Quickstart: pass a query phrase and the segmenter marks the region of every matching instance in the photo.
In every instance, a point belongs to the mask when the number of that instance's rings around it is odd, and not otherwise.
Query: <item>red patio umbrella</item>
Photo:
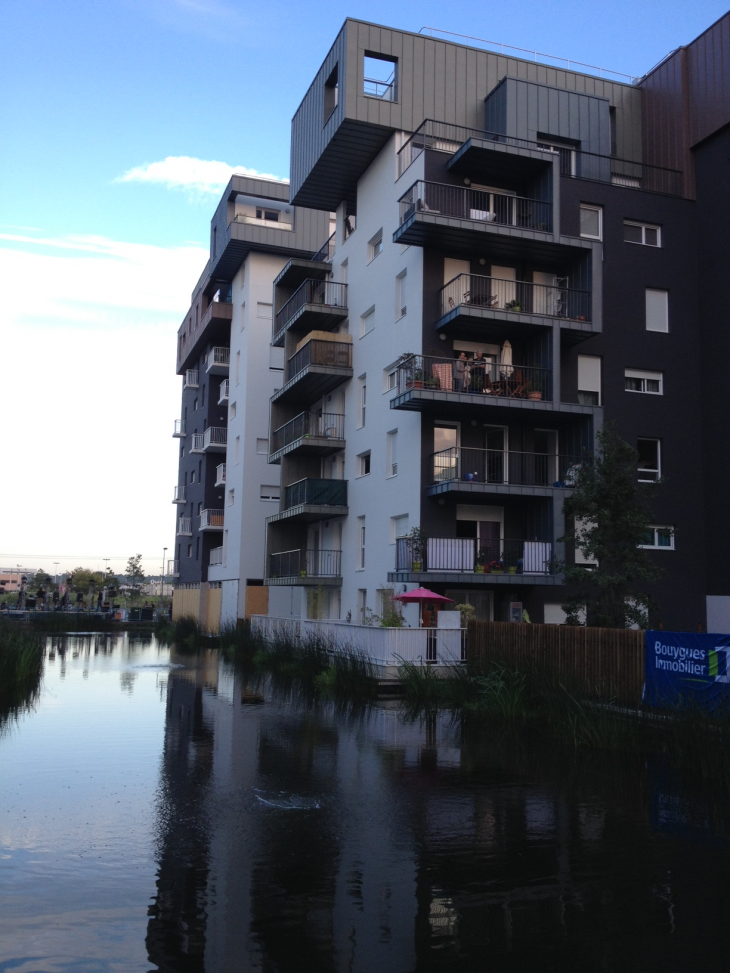
[[[424,602],[453,602],[453,600],[423,587],[420,587],[400,595],[394,595],[394,600],[399,600],[403,602],[418,602],[420,607],[419,614],[419,623],[422,623],[422,611]]]

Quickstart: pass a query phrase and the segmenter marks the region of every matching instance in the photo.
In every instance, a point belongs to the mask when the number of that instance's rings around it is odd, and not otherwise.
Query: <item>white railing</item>
[[[217,365],[226,366],[230,364],[230,347],[215,346],[211,350],[208,357],[208,368]]]
[[[204,448],[212,446],[225,446],[227,443],[227,427],[209,427],[204,434]]]
[[[216,468],[216,478],[214,486],[216,487],[220,486],[225,485],[226,479],[226,463],[221,463]]]
[[[218,404],[221,404],[229,399],[229,379],[225,379],[220,385],[220,393],[219,397]]]
[[[178,485],[174,487],[174,494],[173,503],[186,503],[186,485]]]
[[[173,438],[185,438],[186,434],[186,420],[182,419],[174,420],[174,425]]]
[[[178,519],[177,532],[178,535],[192,535],[192,517],[181,517]]]
[[[409,662],[419,666],[428,664],[453,665],[462,662],[463,629],[417,628],[386,628],[352,624],[339,620],[286,619],[260,615],[251,615],[252,630],[260,632],[267,638],[272,638],[281,633],[287,633],[290,637],[319,636],[327,641],[332,652],[354,654],[370,661],[373,665],[383,668],[395,668],[403,662]]]
[[[207,528],[219,529],[222,530],[224,525],[224,511],[221,509],[204,508],[200,514],[200,526],[201,530]]]
[[[187,369],[184,376],[183,389],[190,388],[198,389],[199,385],[199,374],[198,369]]]
[[[167,576],[178,577],[179,575],[179,560],[168,560],[167,565]]]
[[[221,565],[223,564],[223,547],[221,546],[216,548],[212,548],[210,551],[210,557],[209,564],[210,566]]]
[[[191,442],[190,453],[196,453],[203,452],[204,448],[204,434],[193,434],[191,438]]]

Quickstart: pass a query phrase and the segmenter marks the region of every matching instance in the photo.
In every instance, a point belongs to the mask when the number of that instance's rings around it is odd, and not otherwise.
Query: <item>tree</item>
[[[84,593],[88,592],[90,587],[97,589],[103,587],[104,579],[102,572],[79,567],[77,567],[67,576],[67,585],[74,590]]]
[[[144,579],[145,573],[142,567],[142,555],[138,554],[129,558],[127,564],[125,572],[125,576],[128,582],[132,587],[136,587],[140,585]]]
[[[53,585],[54,582],[52,577],[42,569],[39,569],[35,574],[33,581],[36,588],[48,588]]]
[[[593,465],[585,465],[578,476],[575,491],[564,501],[564,513],[574,521],[574,530],[560,540],[574,545],[592,565],[559,565],[568,584],[575,585],[576,591],[563,606],[569,624],[580,624],[580,614],[585,608],[587,624],[602,627],[625,628],[633,624],[646,625],[648,612],[653,605],[645,589],[646,585],[658,579],[663,573],[639,545],[645,543],[648,524],[652,521],[647,506],[655,490],[654,484],[638,483],[638,453],[618,435],[613,425],[608,424],[598,436],[598,454]]]

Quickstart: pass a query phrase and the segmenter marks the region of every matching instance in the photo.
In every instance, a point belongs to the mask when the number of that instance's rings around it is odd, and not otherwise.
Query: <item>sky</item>
[[[181,380],[175,373],[176,334],[206,259],[210,217],[232,171],[251,171],[283,178],[288,177],[290,120],[347,15],[411,31],[433,27],[641,75],[679,45],[688,43],[727,11],[724,2],[663,0],[528,0],[476,4],[471,0],[400,2],[331,0],[322,6],[286,0],[4,0],[0,5],[3,55],[0,61],[0,234],[0,378],[5,445],[0,462],[0,569],[20,565],[61,571],[78,565],[122,571],[130,555],[142,553],[147,571],[159,573],[165,546],[172,556],[175,518],[172,496],[177,479],[177,440],[172,439],[173,421],[179,416]]]

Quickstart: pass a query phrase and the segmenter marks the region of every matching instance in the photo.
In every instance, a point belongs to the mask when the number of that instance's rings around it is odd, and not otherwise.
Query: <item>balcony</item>
[[[203,433],[203,443],[202,452],[208,453],[219,452],[226,452],[227,440],[227,427],[210,427]]]
[[[331,270],[331,263],[335,250],[335,234],[333,233],[321,248],[311,259],[299,258],[291,258],[274,281],[274,288],[284,288],[289,291],[293,292],[300,287],[306,279],[321,280],[327,277]]]
[[[199,389],[199,374],[198,369],[189,369],[185,371],[183,381],[183,390],[190,389]]]
[[[186,421],[182,419],[174,421],[174,425],[173,438],[181,438],[181,439],[186,437]]]
[[[267,518],[267,523],[273,523],[284,519],[294,522],[309,522],[348,514],[347,499],[347,481],[341,480],[305,478],[285,487],[283,507],[279,513]]]
[[[433,496],[451,492],[457,494],[521,494],[531,496],[551,496],[556,489],[567,489],[575,486],[580,471],[590,459],[577,456],[464,447],[453,447],[433,454],[431,467],[432,483],[427,489],[427,494]]]
[[[173,503],[178,504],[185,504],[187,497],[187,489],[186,485],[179,485],[174,487],[174,492]]]
[[[341,551],[329,550],[300,550],[273,553],[269,557],[269,573],[266,581],[266,585],[316,585],[325,580],[331,584],[341,584]]]
[[[176,533],[180,536],[192,536],[192,517],[180,517],[178,520]]]
[[[227,375],[229,371],[230,359],[230,347],[217,346],[210,349],[207,359],[206,368],[206,373],[210,375]]]
[[[179,560],[168,560],[167,565],[167,576],[171,576],[175,578],[179,577]]]
[[[220,385],[218,404],[223,404],[229,400],[229,379],[225,379]]]
[[[220,487],[225,485],[226,479],[226,463],[221,463],[216,468],[216,477],[214,485],[216,487]]]
[[[221,509],[210,509],[206,508],[201,511],[200,516],[200,532],[222,531],[224,526],[224,511]]]
[[[460,274],[441,289],[441,317],[435,326],[442,331],[452,322],[459,326],[459,338],[468,332],[470,336],[479,336],[491,322],[501,322],[551,325],[556,318],[570,325],[573,330],[592,330],[591,321],[592,296],[590,292],[564,286],[566,278],[555,277],[555,284],[543,284],[468,274]]]
[[[336,414],[316,414],[303,412],[274,431],[271,438],[269,463],[278,462],[283,455],[295,452],[305,455],[316,455],[323,456],[345,447],[344,428],[344,415]]]
[[[352,338],[348,335],[333,335],[331,340],[305,338],[287,364],[287,381],[283,388],[271,398],[273,402],[284,403],[291,401],[305,403],[310,402],[320,397],[352,376]]]
[[[388,581],[405,582],[464,584],[501,584],[514,585],[537,584],[562,584],[562,577],[554,572],[552,543],[548,541],[517,539],[500,539],[478,546],[476,538],[453,538],[429,537],[423,549],[415,548],[410,536],[396,539],[396,558],[395,571],[388,574]]]
[[[191,444],[189,452],[192,454],[195,453],[204,453],[204,434],[193,433],[191,437]]]
[[[218,547],[210,549],[209,565],[211,566],[222,565],[223,563],[223,546]]]
[[[347,285],[330,281],[306,279],[275,315],[273,344],[282,345],[286,331],[292,328],[302,331],[318,328],[326,331],[330,330],[347,318]]]

